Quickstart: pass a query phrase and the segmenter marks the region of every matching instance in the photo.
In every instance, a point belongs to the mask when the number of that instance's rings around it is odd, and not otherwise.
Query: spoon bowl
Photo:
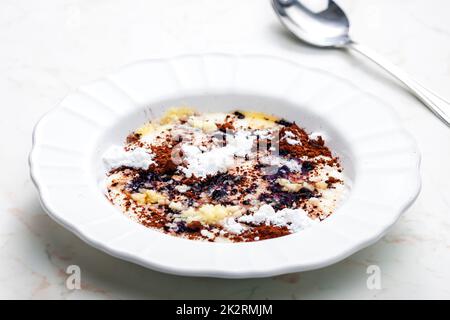
[[[322,47],[340,47],[350,42],[349,33],[349,21],[343,10],[333,2],[329,2],[328,6],[316,10],[297,0],[272,0],[272,4],[282,24],[290,31],[302,40],[312,45]]]

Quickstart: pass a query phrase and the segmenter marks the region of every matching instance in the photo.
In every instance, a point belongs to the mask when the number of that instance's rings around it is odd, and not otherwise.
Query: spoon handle
[[[427,89],[415,81],[407,74],[399,68],[370,49],[358,43],[351,41],[347,46],[347,48],[351,49],[365,56],[384,69],[406,86],[414,95],[448,126],[450,127],[450,103],[441,97]]]

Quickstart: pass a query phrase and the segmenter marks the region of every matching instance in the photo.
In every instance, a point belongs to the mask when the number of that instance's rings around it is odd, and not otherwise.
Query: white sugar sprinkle
[[[148,169],[150,165],[154,163],[153,159],[154,155],[150,153],[145,149],[141,148],[136,148],[132,150],[126,151],[123,147],[119,146],[111,146],[103,155],[103,160],[105,165],[109,171],[120,167],[129,167],[139,169]]]

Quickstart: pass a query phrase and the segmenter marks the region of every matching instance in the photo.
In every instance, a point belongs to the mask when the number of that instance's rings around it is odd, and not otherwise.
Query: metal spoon
[[[328,0],[328,6],[320,12],[314,11],[303,4],[301,0],[271,0],[274,9],[282,24],[295,35],[305,42],[318,47],[330,47],[350,49],[358,52],[371,60],[395,77],[401,82],[425,105],[448,126],[450,127],[450,103],[424,87],[415,81],[408,75],[400,69],[374,52],[351,39],[349,35],[349,20],[341,8],[333,0]]]

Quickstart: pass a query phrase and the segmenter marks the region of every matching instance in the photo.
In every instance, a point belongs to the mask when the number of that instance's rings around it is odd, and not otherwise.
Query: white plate
[[[332,264],[379,240],[418,196],[420,185],[419,167],[420,157],[415,142],[402,128],[392,109],[375,97],[364,92],[345,80],[321,70],[304,66],[279,58],[255,55],[236,56],[219,54],[177,56],[170,59],[141,61],[127,66],[101,80],[83,87],[66,97],[59,106],[42,118],[35,128],[33,148],[30,157],[31,176],[39,191],[43,207],[51,217],[91,245],[112,255],[157,270],[175,274],[232,278],[261,277],[320,268]],[[148,120],[161,115],[168,106],[190,105],[204,111],[246,109],[263,111],[294,120],[309,131],[325,132],[327,142],[342,159],[345,172],[351,183],[350,195],[332,216],[312,228],[281,238],[249,243],[212,243],[188,240],[171,236],[145,227],[130,220],[110,204],[102,193],[100,182],[104,175],[101,159],[102,152],[112,143],[122,143],[128,133]]]

